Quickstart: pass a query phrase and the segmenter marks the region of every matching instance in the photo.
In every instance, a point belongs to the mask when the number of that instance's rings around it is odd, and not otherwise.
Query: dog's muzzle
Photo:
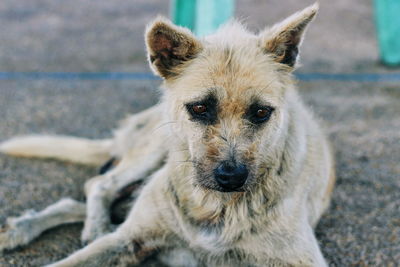
[[[235,191],[244,185],[248,177],[249,173],[246,166],[238,163],[236,164],[226,161],[220,164],[214,171],[214,175],[215,179],[219,186],[223,188],[224,191],[229,192]]]

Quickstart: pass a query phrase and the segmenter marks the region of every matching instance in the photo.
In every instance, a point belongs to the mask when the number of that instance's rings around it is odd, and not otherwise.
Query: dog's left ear
[[[150,65],[155,73],[166,79],[176,76],[182,71],[182,64],[192,59],[202,50],[202,46],[200,42],[188,29],[174,25],[172,22],[162,17],[158,17],[154,22],[149,25],[146,31],[146,43]]]
[[[275,61],[290,67],[291,71],[296,64],[299,52],[299,47],[303,39],[304,33],[308,25],[315,16],[318,10],[318,3],[315,4],[306,8],[305,9],[294,14],[283,21],[260,33],[261,45],[266,53],[271,55]]]

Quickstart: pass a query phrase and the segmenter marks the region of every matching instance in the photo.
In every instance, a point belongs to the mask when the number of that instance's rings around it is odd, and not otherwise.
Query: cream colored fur
[[[40,135],[34,136],[26,136],[16,137],[0,144],[0,152],[11,155],[21,157],[55,158],[67,161],[92,165],[98,165],[104,163],[110,156],[111,144],[111,140],[90,140],[82,138],[66,136],[46,136]]]
[[[113,140],[87,149],[84,155],[90,160],[74,156],[73,150],[69,150],[69,157],[48,148],[45,139],[37,139],[25,147],[17,139],[2,146],[6,153],[17,155],[56,157],[88,163],[94,162],[92,154],[109,155],[121,160],[115,168],[90,180],[84,187],[87,196],[86,213],[71,214],[72,221],[81,220],[86,216],[82,239],[91,244],[51,266],[123,266],[129,263],[138,263],[149,254],[156,251],[160,260],[171,266],[327,266],[312,230],[328,206],[334,181],[333,161],[328,142],[313,116],[304,106],[296,91],[291,73],[297,61],[298,51],[306,27],[316,14],[317,6],[313,5],[257,35],[249,32],[239,23],[233,22],[223,27],[215,34],[199,40],[187,30],[176,26],[161,17],[148,26],[146,36],[149,60],[154,71],[165,79],[162,87],[164,94],[160,104],[148,110],[128,118],[115,133]],[[69,200],[57,203],[44,211],[19,218],[20,223],[10,223],[6,232],[0,234],[0,250],[6,250],[27,243],[44,230],[67,221],[65,205],[76,205],[80,212],[83,204]],[[146,181],[125,222],[114,231],[109,219],[109,206],[122,188],[141,180]],[[238,191],[224,193],[214,178],[213,172],[220,162],[231,160],[245,163],[250,173],[245,183]],[[205,98],[212,97],[217,106],[213,119],[199,119],[190,113],[191,103],[203,103]],[[259,124],[253,121],[252,104],[272,107],[269,119]],[[41,224],[39,228],[29,234],[23,222]],[[62,147],[62,142],[55,142],[55,146]],[[38,153],[32,150],[38,143]],[[212,104],[206,104],[208,112]]]

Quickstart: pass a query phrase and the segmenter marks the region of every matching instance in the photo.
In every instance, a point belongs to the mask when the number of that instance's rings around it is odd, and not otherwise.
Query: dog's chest
[[[220,254],[232,249],[236,246],[235,238],[227,232],[225,227],[220,225],[197,225],[187,220],[182,220],[179,228],[179,235],[184,244],[194,250],[200,251],[203,253],[208,254],[210,253],[215,255]]]
[[[233,242],[223,235],[219,230],[203,228],[196,231],[188,241],[189,241],[192,247],[196,247],[211,253],[220,253],[230,249],[234,246]]]
[[[225,224],[224,221],[216,225],[197,225],[187,221],[182,226],[181,232],[184,236],[184,240],[188,243],[190,247],[202,251],[207,254],[220,255],[239,248],[248,241],[249,237],[251,239],[252,234],[250,234],[250,225],[245,226],[236,224],[234,225]]]
[[[199,265],[195,266],[259,266],[255,255],[251,251],[247,249],[247,238],[236,238],[239,240],[234,240],[233,236],[217,230],[205,229],[198,229],[197,231],[193,231],[190,236],[186,236],[185,240],[183,240],[179,247],[184,247],[196,259]]]

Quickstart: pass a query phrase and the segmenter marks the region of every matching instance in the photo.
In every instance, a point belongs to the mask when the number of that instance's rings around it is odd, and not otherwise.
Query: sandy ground
[[[307,103],[324,122],[336,150],[338,182],[333,197],[332,207],[317,226],[317,235],[324,254],[331,266],[397,266],[400,256],[400,85],[392,83],[331,82],[299,82],[300,91]],[[168,1],[157,0],[69,1],[64,3],[47,0],[20,1],[2,0],[0,4],[0,71],[149,71],[144,54],[143,32],[145,24],[158,13],[168,15]],[[38,81],[16,80],[10,81],[0,80],[0,141],[19,134],[40,133],[66,134],[97,138],[111,135],[110,131],[125,114],[139,111],[158,102],[157,81],[138,81],[42,80]],[[370,1],[360,0],[323,0],[320,15],[310,29],[303,47],[301,72],[388,72],[376,62],[378,60]],[[12,158],[0,155],[0,224],[9,216],[16,216],[26,209],[41,209],[63,197],[69,196],[83,201],[82,183],[97,173],[97,169],[62,163],[50,160],[44,161]],[[83,225],[73,224],[48,231],[31,244],[0,256],[0,266],[39,266],[64,257],[80,247],[79,235]],[[248,22],[250,29],[260,29],[313,2],[294,0],[239,0],[237,4],[237,16]]]

